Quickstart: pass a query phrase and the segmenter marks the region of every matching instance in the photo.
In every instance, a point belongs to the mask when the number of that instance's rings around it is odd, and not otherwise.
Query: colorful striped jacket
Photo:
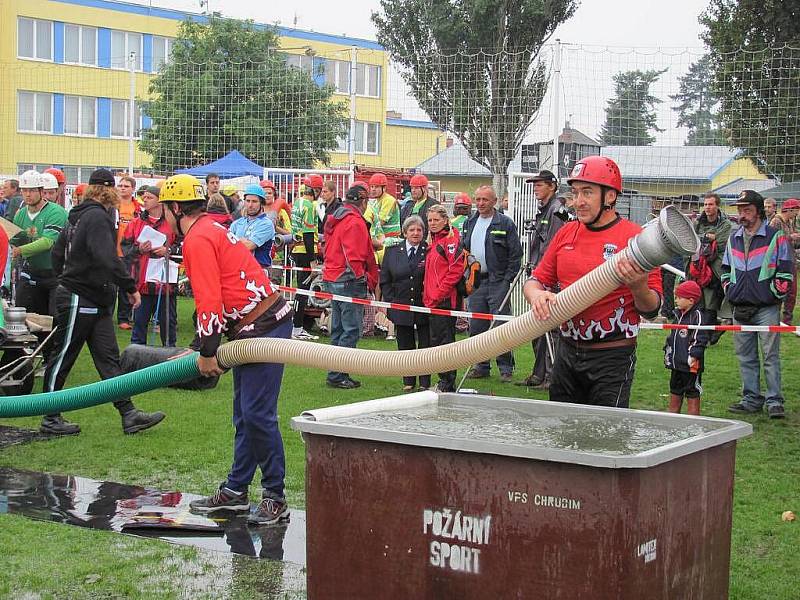
[[[793,278],[792,271],[792,255],[789,243],[781,231],[774,229],[763,222],[758,230],[753,236],[748,250],[745,250],[744,227],[739,227],[731,236],[723,258],[721,280],[726,296],[732,305],[745,305],[766,306],[780,303],[789,290]]]

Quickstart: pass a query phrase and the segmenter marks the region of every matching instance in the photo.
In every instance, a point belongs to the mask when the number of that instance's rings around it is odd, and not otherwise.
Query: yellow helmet
[[[160,202],[188,202],[200,200],[205,200],[204,190],[199,180],[193,176],[188,174],[179,174],[168,178],[164,183],[159,198]]]

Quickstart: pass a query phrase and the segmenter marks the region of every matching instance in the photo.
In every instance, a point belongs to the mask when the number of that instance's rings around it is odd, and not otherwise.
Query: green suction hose
[[[142,393],[198,377],[200,373],[197,366],[197,354],[193,353],[186,356],[100,382],[53,392],[19,396],[0,397],[0,418],[6,418],[43,415],[82,409]]]

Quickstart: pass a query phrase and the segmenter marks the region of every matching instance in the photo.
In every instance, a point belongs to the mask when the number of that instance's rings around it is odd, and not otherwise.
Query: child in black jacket
[[[704,350],[708,343],[709,332],[705,330],[691,329],[677,329],[671,331],[664,347],[664,359],[666,368],[671,369],[669,412],[680,413],[683,397],[687,399],[687,415],[700,415],[701,376],[703,369]],[[707,325],[708,320],[704,312],[698,305],[703,293],[696,282],[689,280],[682,283],[675,289],[676,321],[677,325]]]

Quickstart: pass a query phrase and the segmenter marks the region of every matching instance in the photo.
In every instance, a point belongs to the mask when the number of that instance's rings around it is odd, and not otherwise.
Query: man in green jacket
[[[41,175],[33,169],[21,174],[19,182],[23,198],[23,204],[14,217],[14,224],[22,230],[10,240],[13,259],[19,267],[19,278],[17,282],[15,304],[37,314],[54,315],[55,309],[55,292],[59,282],[52,268],[51,249],[67,220],[67,212],[57,204],[46,201],[42,194],[43,182]]]

